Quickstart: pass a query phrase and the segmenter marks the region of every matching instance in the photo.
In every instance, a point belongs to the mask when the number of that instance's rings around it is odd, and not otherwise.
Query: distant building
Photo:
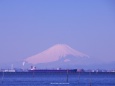
[[[4,70],[2,71],[4,72],[17,72],[13,69],[6,69]]]
[[[61,68],[57,68],[57,70],[61,70]]]
[[[77,72],[85,72],[84,69],[77,69]]]
[[[29,70],[36,70],[36,67],[35,66],[31,66],[31,69]]]
[[[96,72],[102,72],[102,70],[98,69],[97,68]]]

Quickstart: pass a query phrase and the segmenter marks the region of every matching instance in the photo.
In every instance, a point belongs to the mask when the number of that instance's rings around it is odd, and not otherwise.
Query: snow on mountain
[[[57,44],[48,49],[40,53],[33,56],[29,57],[26,59],[24,60],[27,62],[33,64],[45,63],[57,61],[65,57],[70,55],[76,57],[89,57],[89,56],[78,51],[74,49],[73,49],[67,45],[65,44]],[[68,59],[67,61],[69,61]],[[66,60],[65,61],[66,63]]]

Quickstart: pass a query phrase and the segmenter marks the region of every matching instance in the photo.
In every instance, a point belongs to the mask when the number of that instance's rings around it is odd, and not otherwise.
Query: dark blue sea
[[[0,72],[0,86],[115,86],[115,73],[106,73],[102,72],[101,74],[101,72],[95,73],[68,73],[68,76],[67,73],[54,73],[46,72],[48,73],[36,72],[20,72],[4,73]]]

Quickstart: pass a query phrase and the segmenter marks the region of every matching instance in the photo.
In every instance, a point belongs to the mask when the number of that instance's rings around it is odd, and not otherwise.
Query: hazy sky
[[[115,1],[113,0],[0,0],[0,64],[7,63],[7,62],[21,60],[38,53],[54,45],[59,43],[63,44],[67,44],[73,48],[79,51],[81,51],[93,58],[97,58],[105,62],[114,62],[115,60]]]

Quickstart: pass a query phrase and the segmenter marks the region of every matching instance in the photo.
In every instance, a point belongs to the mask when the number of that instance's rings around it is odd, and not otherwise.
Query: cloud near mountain
[[[71,56],[69,55],[76,57],[76,58],[79,57],[89,57],[89,56],[78,51],[74,49],[73,49],[67,45],[65,44],[57,44],[48,49],[40,53],[33,56],[29,57],[26,59],[24,60],[27,62],[33,64],[45,63],[57,61],[66,57],[67,56]],[[64,62],[66,62],[71,61],[69,59],[65,59]]]

